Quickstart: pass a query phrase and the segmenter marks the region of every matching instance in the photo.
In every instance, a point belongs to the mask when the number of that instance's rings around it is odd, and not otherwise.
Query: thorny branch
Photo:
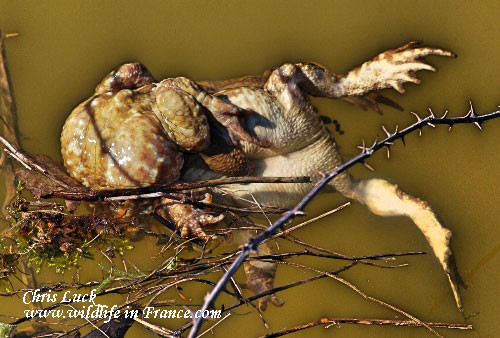
[[[450,129],[454,124],[473,123],[481,130],[481,124],[491,119],[500,117],[500,110],[490,113],[481,115],[477,115],[471,103],[469,113],[461,117],[447,118],[447,110],[442,117],[436,117],[433,112],[429,108],[430,114],[423,119],[416,114],[417,122],[402,130],[398,131],[397,126],[394,133],[390,133],[386,131],[387,137],[383,140],[379,142],[375,141],[372,146],[368,147],[364,145],[361,148],[361,153],[330,172],[325,174],[321,180],[317,182],[313,189],[292,209],[276,221],[257,237],[249,240],[242,249],[238,257],[223,275],[214,288],[207,296],[201,311],[206,310],[212,306],[215,300],[226,284],[229,279],[250,254],[255,251],[260,244],[269,237],[273,235],[278,229],[284,230],[285,225],[297,216],[303,216],[305,207],[320,191],[323,187],[339,174],[358,163],[362,164],[378,150],[387,146],[388,150],[395,140],[400,139],[404,142],[404,137],[408,134],[416,130],[421,130],[424,126],[429,126],[433,127],[438,124],[444,124],[449,125]],[[193,320],[193,326],[189,334],[189,338],[193,338],[197,336],[204,318],[197,318]]]

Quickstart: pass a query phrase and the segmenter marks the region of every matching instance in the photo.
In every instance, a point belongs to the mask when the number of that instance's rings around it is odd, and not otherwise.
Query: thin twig
[[[228,318],[231,314],[232,313],[227,313],[226,315],[209,328],[199,335],[198,336],[197,338],[198,338],[204,335],[212,330],[223,321]]]
[[[17,112],[9,71],[7,66],[6,53],[4,44],[6,39],[11,36],[16,36],[11,34],[3,34],[0,28],[0,83],[1,99],[0,101],[2,114],[1,115],[1,122],[3,122],[3,136],[8,137],[16,147],[19,147],[20,141],[17,124]]]
[[[75,200],[96,201],[106,199],[113,200],[153,198],[162,197],[161,193],[166,193],[197,189],[229,184],[238,184],[261,183],[269,184],[276,183],[311,183],[310,178],[306,176],[296,177],[254,177],[250,176],[244,177],[224,177],[216,179],[191,182],[174,183],[165,185],[155,185],[143,187],[116,189],[105,189],[101,190],[83,189],[76,190],[64,182],[57,178],[48,170],[31,158],[17,147],[0,135],[0,142],[2,142],[9,154],[20,163],[30,170],[34,169],[55,182],[69,191],[55,191],[41,197],[46,198],[62,198],[68,200]]]
[[[310,182],[310,177],[225,177],[217,179],[192,182],[178,183],[145,187],[122,189],[103,190],[83,192],[73,192],[61,191],[55,192],[51,195],[43,197],[52,197],[63,198],[69,200],[81,200],[92,201],[121,196],[131,196],[135,199],[140,198],[153,198],[159,196],[148,196],[149,194],[161,192],[165,193],[196,189],[228,184],[264,183],[306,183]]]
[[[263,297],[273,294],[301,285],[320,279],[324,278],[328,276],[326,273],[318,274],[318,275],[301,280],[293,282],[289,284],[274,288],[244,299],[241,299],[237,302],[229,306],[222,309],[222,313],[224,313],[238,307],[256,300]],[[173,335],[178,338],[182,333],[194,325],[192,320],[175,331]],[[358,262],[353,262],[329,273],[333,274],[337,274],[348,270],[358,264]]]
[[[423,323],[407,320],[398,320],[376,319],[345,318],[324,317],[319,320],[275,332],[261,337],[259,338],[275,338],[306,329],[317,326],[331,324],[329,325],[348,324],[377,325],[403,326],[412,327],[421,327]],[[473,329],[472,325],[468,324],[445,323],[441,322],[423,322],[427,326],[435,328],[443,328],[452,329],[469,330]]]
[[[306,266],[298,263],[286,262],[289,265],[312,271],[319,273],[325,273],[329,277],[333,279],[338,281],[351,289],[364,298],[378,304],[382,306],[390,309],[403,315],[414,322],[421,323],[421,326],[424,326],[428,331],[432,333],[438,337],[443,338],[442,336],[426,324],[416,317],[397,307],[380,300],[372,296],[370,296],[353,284],[342,278],[336,275]]]
[[[13,91],[7,64],[5,46],[4,44],[7,37],[0,29],[0,106],[0,120],[1,126],[0,131],[0,135],[10,140],[15,145],[19,147],[20,141],[17,125],[17,111],[15,103]],[[14,185],[14,165],[5,152],[0,155],[0,172],[1,172],[5,182],[5,194],[3,203],[1,205],[1,212],[4,211],[16,193],[16,188]]]
[[[298,229],[306,225],[316,221],[322,218],[337,212],[343,209],[348,206],[350,206],[351,202],[347,202],[331,210],[313,218],[294,226],[289,228],[285,231],[276,233],[273,237],[278,237],[282,235],[288,235],[293,231]]]
[[[490,113],[482,115],[477,115],[474,110],[471,103],[469,112],[462,117],[450,118],[446,118],[446,113],[441,117],[435,117],[431,110],[430,115],[422,119],[417,114],[417,122],[400,131],[396,131],[392,134],[388,133],[388,136],[380,142],[376,142],[370,147],[363,146],[360,154],[326,174],[315,185],[302,199],[294,208],[281,217],[257,237],[249,240],[243,248],[239,256],[228,269],[228,271],[223,275],[214,288],[205,299],[204,306],[200,309],[203,311],[212,306],[219,293],[220,293],[229,279],[250,254],[257,249],[258,245],[271,236],[279,229],[284,227],[288,222],[297,216],[304,215],[303,211],[305,207],[320,191],[320,190],[339,174],[358,163],[364,163],[366,159],[372,156],[374,152],[384,147],[389,148],[393,141],[401,138],[404,142],[404,137],[408,134],[418,129],[421,129],[426,126],[433,126],[437,124],[447,124],[451,128],[454,124],[469,123],[473,123],[480,128],[482,123],[491,119],[500,117],[500,110]],[[193,326],[188,337],[192,338],[196,337],[204,318],[193,318]]]
[[[24,153],[18,149],[6,139],[0,135],[0,142],[2,142],[5,147],[5,151],[13,158],[23,165],[23,166],[29,170],[35,170],[39,172],[50,179],[57,184],[66,189],[70,190],[74,190],[74,188],[62,181],[56,177],[48,170]]]
[[[327,258],[344,260],[351,261],[359,261],[360,263],[364,260],[376,260],[391,259],[395,257],[402,256],[409,256],[426,254],[427,253],[422,251],[416,252],[398,253],[367,256],[360,256],[352,257],[344,255],[338,254],[326,254],[316,253],[306,250],[300,252],[291,252],[275,254],[264,255],[253,257],[251,258],[254,259],[264,260],[265,259],[282,260],[293,257],[306,256]]]
[[[102,333],[106,338],[110,338],[102,329],[97,326],[92,322],[85,316],[82,317],[86,320],[84,321],[86,321],[98,331]],[[67,304],[67,306],[72,308],[74,312],[78,310],[70,304]]]
[[[227,212],[233,212],[247,214],[259,214],[262,212],[258,209],[244,208],[231,206],[231,205],[204,202],[191,199],[184,195],[181,196],[173,194],[161,193],[155,193],[157,197],[166,197],[174,200],[181,201],[184,203],[191,204],[198,207],[204,208],[204,207],[217,210],[221,210]],[[263,207],[266,212],[271,213],[282,213],[287,211],[290,209],[275,207]],[[123,197],[117,197],[117,199],[121,199]],[[104,200],[112,200],[110,198]]]
[[[172,331],[158,325],[153,324],[146,321],[138,317],[134,318],[135,321],[141,324],[146,328],[150,330],[156,334],[160,336],[168,337],[172,337],[171,336]]]

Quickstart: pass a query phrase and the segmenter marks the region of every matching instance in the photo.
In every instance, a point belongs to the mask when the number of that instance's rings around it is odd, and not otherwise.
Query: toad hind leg
[[[381,179],[370,179],[361,181],[356,184],[352,193],[349,197],[356,199],[361,203],[367,206],[370,211],[377,215],[384,216],[409,216],[422,232],[429,243],[440,263],[449,281],[458,309],[463,312],[459,286],[466,287],[459,275],[456,267],[454,258],[451,250],[450,243],[452,232],[443,226],[437,215],[431,208],[428,203],[419,199],[406,194],[395,185]]]

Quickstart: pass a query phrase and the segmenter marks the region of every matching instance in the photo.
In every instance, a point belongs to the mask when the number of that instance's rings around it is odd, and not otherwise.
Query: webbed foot
[[[392,107],[398,110],[402,111],[404,110],[400,105],[386,97],[380,94],[378,91],[374,91],[362,96],[348,96],[343,98],[343,100],[348,102],[364,110],[372,110],[376,112],[381,115],[382,111],[378,105],[381,104]]]
[[[348,74],[347,79],[353,81],[350,78],[362,77],[365,81],[361,81],[361,86],[366,86],[366,83],[370,83],[370,87],[376,87],[372,89],[393,88],[401,93],[405,93],[403,86],[404,82],[409,82],[419,84],[420,80],[416,76],[416,72],[422,70],[427,70],[435,72],[436,68],[424,62],[425,58],[430,55],[435,55],[452,57],[456,57],[455,53],[437,48],[423,47],[419,47],[423,41],[410,41],[403,46],[383,52],[371,60],[366,62],[358,68]],[[375,86],[370,82],[376,82]]]
[[[244,262],[244,268],[247,282],[241,285],[244,288],[248,289],[256,295],[273,289],[274,279],[276,271],[277,265],[276,263],[271,263],[256,261]],[[257,300],[259,310],[264,311],[267,307],[267,303],[269,302],[278,307],[282,306],[285,302],[277,297],[274,293],[262,297]]]
[[[176,225],[181,237],[184,238],[191,236],[206,240],[210,238],[203,229],[204,226],[220,223],[224,218],[224,214],[222,214],[215,216],[190,204],[183,203],[179,201],[167,198],[162,198],[157,212],[162,218],[169,220]],[[211,203],[211,196],[207,193],[202,201],[202,202]]]

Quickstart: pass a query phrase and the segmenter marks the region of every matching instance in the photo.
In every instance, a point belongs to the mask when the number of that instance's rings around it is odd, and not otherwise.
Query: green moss
[[[93,259],[96,250],[111,250],[119,255],[124,255],[125,251],[134,248],[121,232],[120,224],[110,222],[109,229],[92,216],[75,216],[59,212],[66,207],[55,204],[47,209],[37,209],[30,211],[32,207],[22,195],[22,187],[18,185],[17,194],[7,209],[8,213],[6,217],[11,226],[0,236],[0,280],[5,279],[15,271],[15,266],[19,257],[26,257],[29,264],[37,274],[43,266],[47,266],[62,274],[69,269],[78,267],[82,258]]]

